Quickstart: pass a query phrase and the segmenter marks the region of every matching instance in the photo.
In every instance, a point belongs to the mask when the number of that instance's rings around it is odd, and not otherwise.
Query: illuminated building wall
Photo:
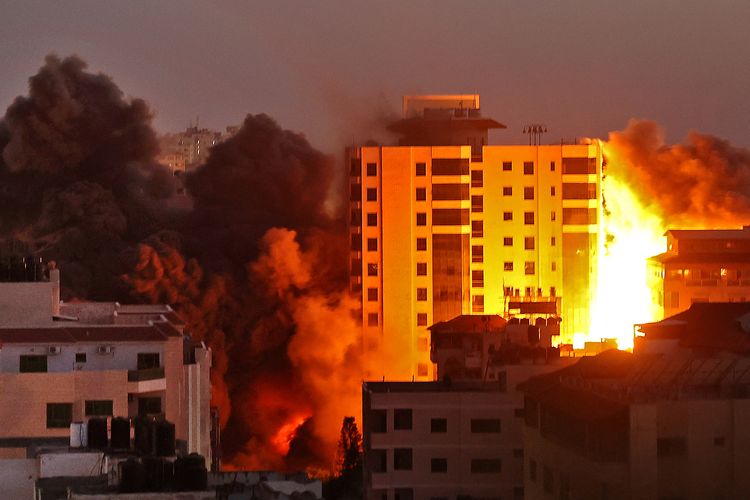
[[[742,229],[706,230],[670,230],[666,232],[667,242],[667,251],[649,259],[649,281],[654,303],[660,307],[664,318],[686,310],[695,302],[744,302],[750,299],[750,228],[746,227]]]
[[[595,260],[601,210],[601,152],[598,144],[485,146],[488,128],[502,128],[502,124],[480,117],[477,96],[474,101],[447,100],[449,106],[474,104],[476,108],[457,108],[432,110],[420,108],[422,119],[407,108],[415,99],[405,103],[404,119],[391,128],[402,135],[401,145],[348,148],[351,225],[351,289],[361,295],[364,350],[396,353],[408,362],[372,376],[432,379],[427,327],[436,322],[471,313],[504,314],[511,302],[536,301],[555,302],[562,317],[562,342],[572,342],[573,332],[588,332],[588,309],[596,274]],[[453,143],[464,137],[465,144],[427,144],[432,136]]]

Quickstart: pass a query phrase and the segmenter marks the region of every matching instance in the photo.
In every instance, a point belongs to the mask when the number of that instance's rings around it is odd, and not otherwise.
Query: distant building
[[[161,154],[156,158],[159,163],[169,166],[174,174],[177,175],[193,169],[205,162],[212,147],[235,134],[239,128],[235,126],[229,126],[222,132],[196,126],[191,126],[181,132],[166,134],[160,137]]]
[[[688,309],[695,302],[743,302],[750,299],[750,225],[741,229],[709,230],[670,230],[666,232],[667,242],[667,251],[649,259],[649,278],[654,302],[662,308],[664,318]]]
[[[639,325],[635,354],[612,350],[593,357],[584,358],[575,365],[523,382],[525,430],[524,439],[525,458],[524,489],[527,499],[563,498],[651,499],[674,498],[750,498],[750,478],[745,472],[750,465],[750,431],[745,424],[750,418],[750,304],[696,303],[689,310],[656,323]]]
[[[511,325],[498,315],[463,315],[431,327],[432,340],[431,355],[441,381],[432,382],[365,382],[363,386],[363,429],[365,498],[375,500],[427,500],[437,498],[456,500],[464,498],[523,498],[523,397],[515,389],[516,385],[534,375],[542,374],[570,363],[572,359],[560,359],[558,350],[550,347],[550,338],[560,332],[557,321],[535,325],[518,321]]]
[[[350,170],[350,286],[361,297],[363,342],[366,354],[374,356],[377,351],[398,352],[407,363],[391,367],[388,378],[434,380],[433,368],[424,347],[428,336],[427,326],[464,314],[508,315],[510,307],[526,302],[544,303],[563,318],[560,341],[571,344],[574,332],[588,332],[589,306],[597,273],[596,262],[601,205],[602,154],[598,143],[567,145],[488,145],[488,130],[506,127],[480,114],[479,95],[404,96],[404,117],[389,128],[400,136],[399,146],[365,146],[346,149],[346,160]]]
[[[173,422],[179,449],[186,453],[196,452],[211,460],[210,368],[212,351],[201,343],[194,343],[184,331],[184,323],[168,305],[124,305],[117,303],[78,302],[66,304],[59,301],[59,270],[51,269],[46,272],[24,274],[18,271],[0,281],[0,458],[32,459],[40,449],[69,447],[72,422],[84,422],[93,417],[120,417],[153,416]]]

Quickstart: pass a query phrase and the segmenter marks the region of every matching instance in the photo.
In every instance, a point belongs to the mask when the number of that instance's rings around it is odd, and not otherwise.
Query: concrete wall
[[[20,355],[47,355],[47,364],[48,372],[66,372],[75,370],[88,371],[121,370],[136,370],[138,353],[159,353],[162,366],[164,366],[165,341],[157,342],[109,342],[62,344],[6,344],[0,347],[0,372],[5,373],[18,373]],[[112,352],[107,354],[98,354],[98,348],[103,345],[113,346]],[[86,353],[86,363],[75,363],[76,353]],[[61,352],[57,354],[48,354],[49,347],[54,345],[60,347]]]
[[[30,500],[34,498],[34,485],[39,476],[39,471],[37,459],[0,459],[0,498],[11,500],[22,500],[26,499]]]

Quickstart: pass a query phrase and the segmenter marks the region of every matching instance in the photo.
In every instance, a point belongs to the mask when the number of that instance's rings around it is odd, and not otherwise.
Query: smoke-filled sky
[[[494,134],[493,142],[523,142],[522,125],[541,121],[549,127],[548,141],[579,136],[606,137],[609,131],[622,129],[630,118],[654,119],[665,127],[669,143],[682,140],[690,128],[723,137],[740,146],[750,146],[747,122],[750,111],[746,90],[750,87],[750,2],[745,0],[575,1],[427,1],[225,2],[106,2],[73,0],[64,2],[3,1],[0,19],[0,108],[5,109],[15,96],[25,93],[28,76],[35,73],[47,53],[78,54],[95,70],[109,73],[128,93],[145,99],[156,112],[155,127],[162,132],[182,129],[199,115],[201,125],[217,128],[240,123],[247,112],[270,114],[290,129],[304,132],[313,144],[325,151],[340,154],[342,143],[362,140],[369,133],[367,121],[374,115],[400,111],[400,95],[409,93],[481,92],[484,111],[510,127]]]

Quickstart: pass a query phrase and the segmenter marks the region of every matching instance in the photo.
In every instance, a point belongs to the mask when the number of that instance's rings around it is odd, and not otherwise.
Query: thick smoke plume
[[[330,204],[335,168],[333,160],[312,147],[302,135],[284,130],[266,115],[248,115],[237,135],[215,147],[206,163],[186,181],[194,203],[190,211],[168,210],[165,201],[173,192],[171,174],[154,161],[158,148],[148,107],[142,100],[126,98],[108,76],[90,73],[81,59],[50,56],[38,73],[30,79],[29,95],[15,99],[0,124],[0,239],[5,247],[56,260],[62,270],[64,298],[171,303],[182,315],[192,336],[209,344],[214,351],[213,390],[225,432],[223,461],[231,467],[331,470],[342,416],[358,413],[360,371],[358,327],[352,318],[358,307],[346,293],[347,252],[343,220]]]
[[[750,151],[732,146],[728,141],[691,131],[683,144],[665,145],[663,130],[654,122],[632,120],[624,131],[611,133],[605,149],[608,165],[607,175],[627,183],[640,199],[641,204],[671,227],[729,227],[750,222]]]

